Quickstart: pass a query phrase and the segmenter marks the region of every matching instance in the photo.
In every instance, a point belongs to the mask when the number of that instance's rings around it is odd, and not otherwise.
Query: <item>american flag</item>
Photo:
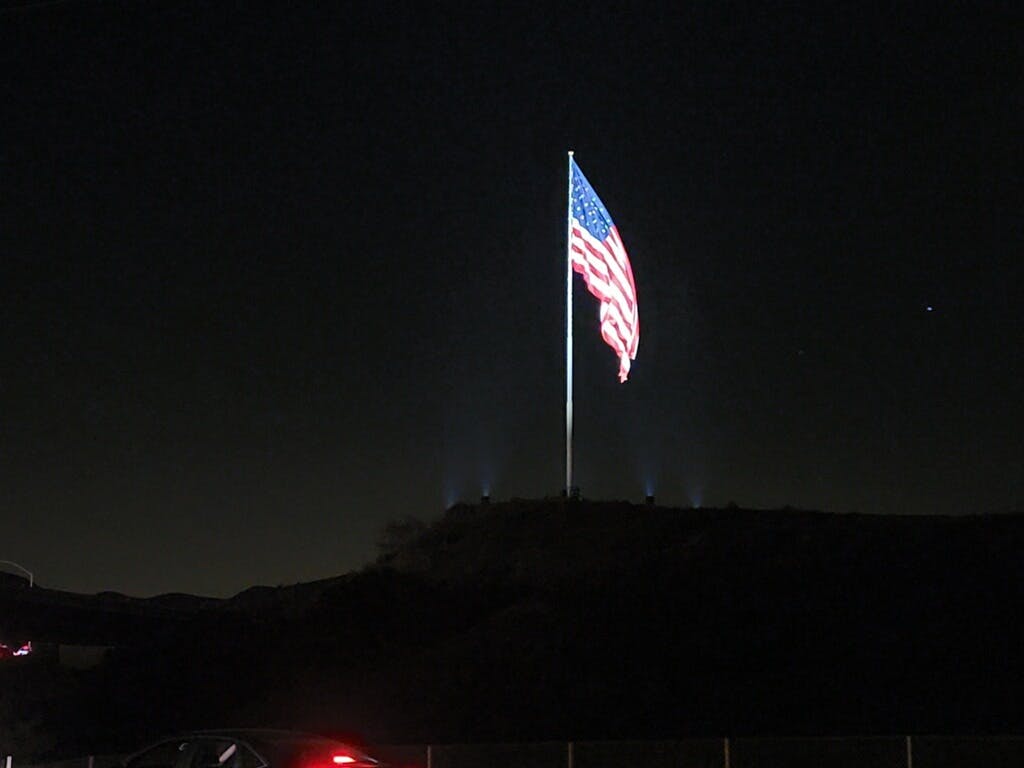
[[[573,270],[582,274],[590,292],[600,300],[599,318],[602,338],[615,352],[619,359],[619,381],[625,382],[636,354],[639,338],[639,319],[636,290],[629,259],[617,229],[604,205],[574,160],[571,160],[571,216],[569,249]]]

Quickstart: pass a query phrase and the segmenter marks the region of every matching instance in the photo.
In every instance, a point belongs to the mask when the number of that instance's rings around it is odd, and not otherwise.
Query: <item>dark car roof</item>
[[[337,739],[319,734],[283,729],[261,728],[243,728],[227,728],[205,729],[180,732],[168,737],[172,739],[183,738],[193,738],[197,736],[235,738],[245,741],[269,741],[303,739],[329,741],[358,749],[357,745]]]
[[[215,736],[261,738],[269,739],[291,737],[304,737],[314,739],[331,739],[322,735],[283,729],[259,728],[226,728],[224,729],[206,729],[188,732],[182,736],[196,735]]]
[[[225,728],[221,729],[205,729],[182,732],[169,736],[157,743],[180,740],[187,740],[199,737],[217,737],[237,740],[258,749],[270,748],[276,750],[282,747],[281,742],[288,743],[308,739],[314,741],[324,741],[345,746],[365,755],[362,749],[352,744],[316,734],[283,729],[259,728]]]

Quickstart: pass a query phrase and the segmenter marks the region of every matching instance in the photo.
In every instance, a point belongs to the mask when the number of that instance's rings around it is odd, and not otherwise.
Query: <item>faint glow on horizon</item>
[[[458,504],[466,502],[472,503],[484,496],[494,496],[495,480],[500,476],[495,467],[495,463],[489,456],[477,455],[474,459],[458,465],[454,464],[446,468],[441,485],[441,500],[446,510]]]
[[[651,496],[655,495],[657,483],[657,477],[656,462],[642,459],[638,468],[641,482],[645,496]]]
[[[449,509],[459,502],[460,498],[460,494],[459,494],[453,490],[448,490],[444,493],[443,500],[444,508],[445,510]]]
[[[482,491],[481,495],[491,496],[494,487],[495,479],[498,475],[495,463],[490,455],[479,457],[478,473],[479,475],[479,485]]]

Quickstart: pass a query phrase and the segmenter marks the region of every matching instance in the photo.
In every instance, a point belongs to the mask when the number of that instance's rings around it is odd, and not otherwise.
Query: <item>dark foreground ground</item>
[[[379,743],[650,739],[716,736],[982,735],[1024,733],[1024,577],[1024,517],[880,517],[780,511],[666,509],[618,503],[569,503],[553,500],[453,507],[437,524],[392,526],[377,566],[316,584],[253,589],[224,602],[174,596],[149,601],[52,595],[45,606],[16,587],[0,589],[0,630],[58,641],[113,645],[100,667],[79,672],[40,658],[0,670],[0,739],[34,758],[127,751],[151,736],[189,727],[262,724],[304,728]]]

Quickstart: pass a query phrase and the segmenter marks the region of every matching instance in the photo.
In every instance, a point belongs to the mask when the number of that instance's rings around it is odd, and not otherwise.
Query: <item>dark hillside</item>
[[[115,651],[106,664],[58,695],[75,702],[45,726],[62,735],[67,750],[111,751],[155,733],[183,727],[256,724],[291,726],[390,741],[818,734],[1024,732],[1024,626],[1019,617],[1024,595],[1024,517],[883,517],[778,511],[668,509],[627,504],[550,500],[453,507],[433,525],[411,530],[377,564],[362,571],[313,584],[249,590],[233,599],[198,611]]]
[[[906,517],[841,516],[790,511],[668,510],[621,504],[546,505],[526,502],[480,508],[454,508],[441,522],[391,560],[394,568],[433,579],[498,581],[531,594],[531,609],[485,633],[489,640],[513,638],[512,665],[541,664],[511,674],[527,690],[509,721],[554,735],[589,726],[594,734],[666,736],[678,731],[782,733],[993,730],[1020,729],[1022,623],[1018,617],[1024,590],[1024,519],[1017,517]],[[471,679],[483,679],[500,661],[491,658]],[[439,658],[426,667],[442,671],[446,666]]]

